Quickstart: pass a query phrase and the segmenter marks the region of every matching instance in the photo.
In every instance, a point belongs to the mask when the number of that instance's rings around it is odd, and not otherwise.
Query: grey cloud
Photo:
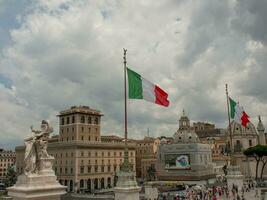
[[[104,134],[123,134],[123,75],[122,48],[128,48],[128,64],[135,70],[151,81],[168,91],[171,104],[169,108],[165,108],[143,101],[129,101],[129,131],[132,137],[141,138],[146,132],[149,127],[153,136],[166,135],[171,136],[178,127],[178,119],[183,108],[187,111],[192,121],[207,121],[216,123],[218,127],[224,128],[227,124],[225,103],[225,91],[224,84],[228,82],[234,95],[243,100],[245,108],[250,103],[247,97],[255,98],[256,106],[250,109],[250,113],[256,113],[260,109],[266,107],[266,97],[262,94],[265,83],[264,66],[265,61],[263,48],[253,52],[245,48],[250,40],[245,34],[241,34],[231,21],[236,20],[237,14],[231,1],[220,1],[206,0],[197,2],[193,1],[145,1],[134,1],[130,3],[126,1],[99,1],[95,2],[79,1],[69,1],[63,5],[50,1],[37,2],[30,5],[31,10],[23,16],[19,27],[11,30],[11,36],[14,43],[4,50],[0,62],[2,67],[0,71],[11,79],[16,90],[12,93],[2,86],[5,90],[0,97],[0,106],[5,108],[0,120],[5,123],[5,127],[0,127],[0,133],[10,133],[10,138],[19,135],[20,139],[24,137],[28,130],[29,125],[44,118],[50,119],[56,130],[58,125],[56,113],[73,105],[88,105],[93,108],[101,110],[105,115],[102,121]],[[258,71],[253,71],[252,67],[244,67],[245,61],[248,57],[255,60],[258,66]],[[17,99],[23,103],[17,105],[13,99]],[[250,82],[250,86],[245,86],[244,81]],[[249,77],[247,73],[252,74],[254,78]],[[10,113],[18,113],[15,117]],[[12,127],[15,121],[17,127]]]
[[[267,29],[266,25],[267,17],[266,13],[267,9],[267,1],[263,0],[256,0],[252,1],[248,0],[238,0],[236,6],[236,17],[232,20],[232,24],[233,28],[240,31],[240,33],[248,35],[254,40],[260,41],[266,45],[267,43]]]

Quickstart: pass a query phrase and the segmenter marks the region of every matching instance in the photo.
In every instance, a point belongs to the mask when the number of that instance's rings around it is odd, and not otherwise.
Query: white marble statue
[[[41,125],[41,130],[34,130],[32,126],[31,125],[32,136],[24,140],[25,142],[26,147],[25,152],[25,157],[24,159],[25,163],[25,167],[24,172],[26,175],[33,174],[38,174],[39,171],[41,167],[40,164],[40,159],[43,158],[48,158],[52,157],[47,152],[47,146],[49,135],[53,132],[53,128],[50,126],[48,121],[44,120],[42,120]]]

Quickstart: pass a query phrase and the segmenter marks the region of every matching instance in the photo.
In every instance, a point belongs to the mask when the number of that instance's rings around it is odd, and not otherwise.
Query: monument
[[[36,200],[60,200],[60,196],[65,193],[66,187],[59,184],[52,168],[54,157],[47,153],[47,145],[49,136],[53,131],[53,129],[47,121],[43,120],[41,123],[41,130],[35,130],[31,126],[32,136],[24,140],[26,148],[25,149],[25,159],[24,157],[25,164],[24,173],[18,177],[18,179],[15,185],[11,187],[7,188],[9,196],[13,198],[13,200],[29,200],[27,199]]]
[[[194,129],[190,125],[190,121],[183,110],[183,115],[179,121],[179,128],[173,136],[173,142],[167,144],[163,139],[158,147],[156,168],[158,180],[163,181],[180,181],[184,183],[195,184],[206,184],[208,181],[213,182],[215,179],[215,174],[213,169],[211,148],[209,144],[202,144],[199,139],[198,135],[196,134]]]

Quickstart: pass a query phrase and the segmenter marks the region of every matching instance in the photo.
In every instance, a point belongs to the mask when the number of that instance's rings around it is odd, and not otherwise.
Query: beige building
[[[159,138],[145,137],[144,139],[140,140],[135,140],[136,146],[136,174],[137,178],[139,178],[147,180],[149,179],[148,170],[151,167],[155,167],[156,159],[157,148],[160,143],[160,139]]]
[[[15,152],[14,152],[10,150],[6,150],[0,149],[0,180],[3,180],[6,174],[7,170],[7,169],[9,166],[13,166],[15,164],[16,156]]]
[[[104,115],[99,111],[90,108],[86,106],[74,106],[69,109],[60,112],[58,116],[60,121],[59,130],[59,136],[52,137],[49,141],[48,150],[49,154],[55,157],[54,169],[60,183],[64,185],[68,186],[68,191],[73,191],[78,192],[83,190],[92,191],[105,188],[114,187],[116,180],[116,174],[120,169],[120,165],[124,159],[124,143],[122,138],[115,136],[101,136],[101,117]],[[17,170],[19,173],[23,173],[24,146],[16,147],[17,161]],[[129,160],[135,170],[135,144],[130,141],[128,145],[129,151]]]

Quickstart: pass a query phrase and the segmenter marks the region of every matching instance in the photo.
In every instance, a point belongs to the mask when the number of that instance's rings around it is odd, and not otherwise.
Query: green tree
[[[16,182],[17,178],[16,173],[14,167],[15,166],[8,166],[4,180],[4,183],[6,187],[8,187],[13,186]]]
[[[258,178],[259,164],[261,161],[262,165],[260,177],[262,179],[264,169],[267,163],[267,146],[263,145],[257,145],[253,147],[250,147],[243,152],[244,154],[245,155],[249,157],[254,157],[256,161],[256,181]]]

